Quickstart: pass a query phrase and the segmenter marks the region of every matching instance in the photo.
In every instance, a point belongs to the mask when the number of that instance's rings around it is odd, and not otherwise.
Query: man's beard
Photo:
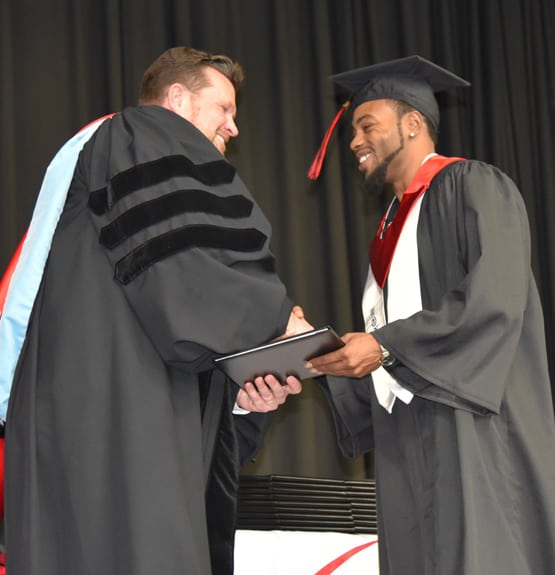
[[[387,156],[384,160],[365,180],[364,186],[368,196],[380,195],[384,190],[386,186],[386,175],[390,164],[395,157],[401,152],[404,147],[404,143],[401,141],[401,145],[393,152]]]
[[[404,148],[404,140],[400,123],[398,123],[398,129],[400,137],[400,144],[398,148],[386,157],[382,163],[376,167],[376,169],[366,177],[364,186],[368,196],[380,195],[386,187],[386,176],[389,166],[392,161]]]

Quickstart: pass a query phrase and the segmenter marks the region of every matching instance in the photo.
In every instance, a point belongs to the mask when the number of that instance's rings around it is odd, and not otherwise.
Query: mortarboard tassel
[[[308,178],[312,180],[316,180],[320,174],[328,145],[334,130],[343,113],[348,109],[351,103],[349,99],[340,107],[328,129],[316,154],[308,172]]]

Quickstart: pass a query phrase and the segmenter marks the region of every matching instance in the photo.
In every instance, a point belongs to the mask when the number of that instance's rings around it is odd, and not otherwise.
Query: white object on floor
[[[332,532],[237,530],[235,542],[235,575],[319,575],[379,575],[379,570],[377,536],[370,534],[352,534]]]

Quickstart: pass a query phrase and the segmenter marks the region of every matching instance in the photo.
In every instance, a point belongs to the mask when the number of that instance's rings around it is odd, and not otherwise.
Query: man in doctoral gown
[[[231,574],[233,567],[233,536],[240,449],[243,459],[256,450],[265,427],[264,413],[276,409],[289,393],[298,393],[301,387],[293,380],[283,386],[272,377],[249,382],[243,390],[212,368],[214,357],[260,344],[283,334],[307,330],[311,326],[294,312],[269,251],[270,225],[224,155],[227,142],[238,134],[235,118],[235,91],[242,78],[242,69],[228,58],[182,47],[164,52],[144,74],[139,105],[96,123],[71,167],[63,164],[78,144],[75,138],[57,154],[47,173],[41,196],[57,176],[69,177],[70,185],[61,198],[59,219],[51,232],[51,241],[14,376],[6,422],[6,531],[8,570],[11,575],[183,575]],[[1,320],[11,321],[10,298],[24,293],[20,279],[29,280],[33,274],[15,270]],[[37,237],[40,215],[36,210],[25,242]],[[23,252],[20,261],[22,266],[42,250],[42,245]],[[234,405],[252,413],[233,417]]]
[[[345,348],[311,361],[316,371],[330,375],[323,384],[333,410],[343,454],[352,457],[374,448],[381,575],[552,575],[555,568],[555,429],[541,306],[531,269],[529,224],[523,200],[514,183],[501,170],[482,162],[440,156],[434,151],[440,112],[433,92],[467,84],[464,80],[417,56],[350,71],[331,78],[352,93],[352,148],[369,189],[391,189],[393,196],[370,248],[370,265],[362,305],[367,332],[345,334]]]

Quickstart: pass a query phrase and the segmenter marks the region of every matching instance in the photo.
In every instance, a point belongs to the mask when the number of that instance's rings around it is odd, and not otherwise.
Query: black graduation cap
[[[394,60],[364,67],[333,75],[329,78],[337,85],[351,92],[351,98],[343,104],[329,128],[307,176],[311,179],[316,179],[319,175],[329,139],[339,119],[345,110],[351,106],[355,107],[367,101],[386,99],[400,100],[413,107],[424,115],[437,130],[439,123],[439,108],[434,93],[452,88],[469,86],[470,83],[449,71],[417,55]]]

